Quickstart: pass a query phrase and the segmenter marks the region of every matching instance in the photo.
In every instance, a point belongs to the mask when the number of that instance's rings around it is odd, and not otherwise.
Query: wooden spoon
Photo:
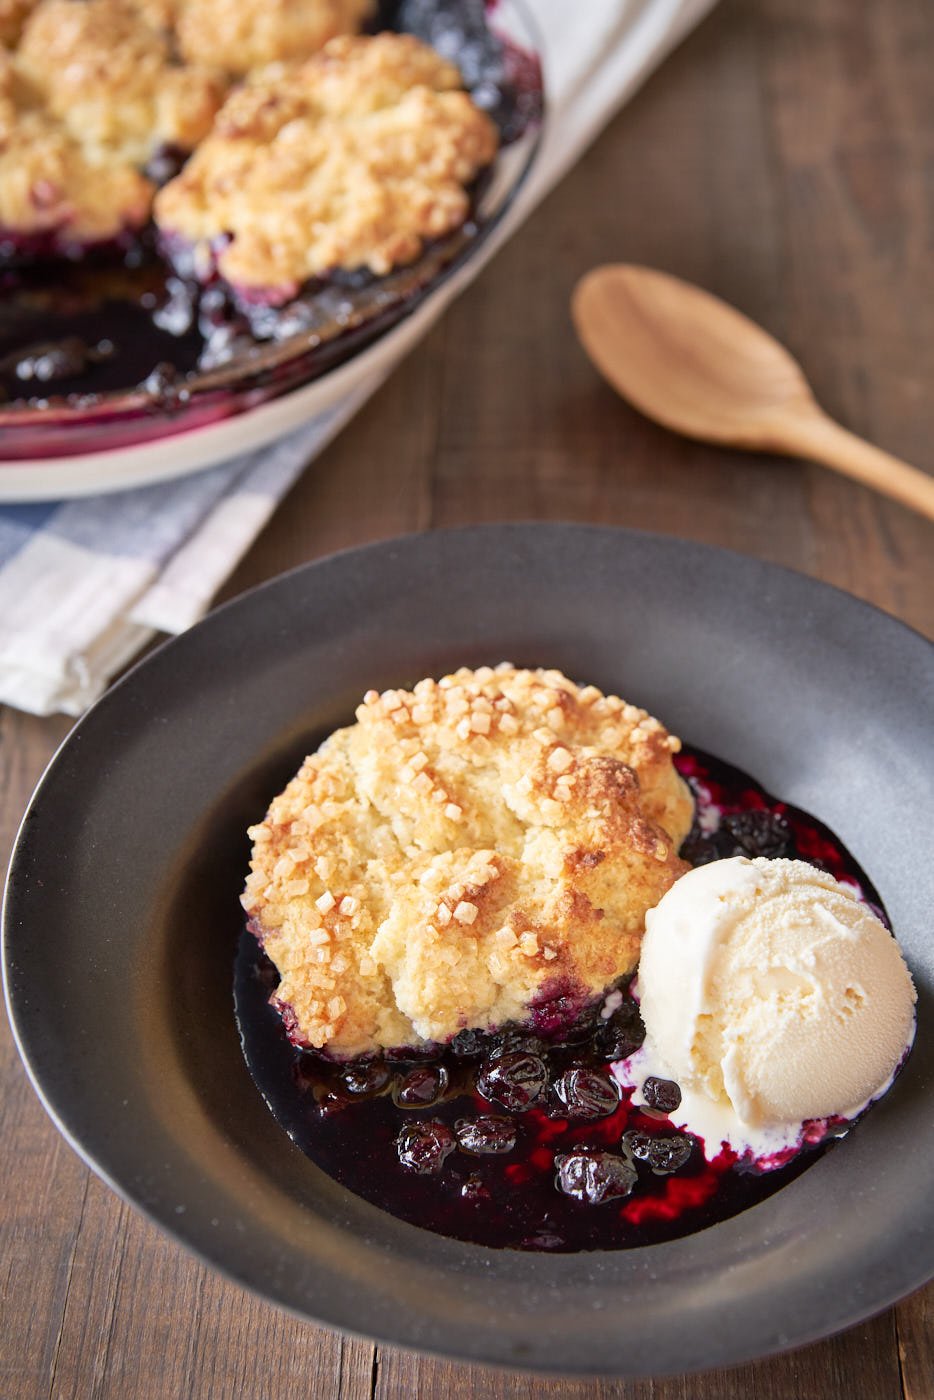
[[[617,391],[648,417],[685,436],[744,448],[813,459],[934,519],[934,479],[847,431],[828,416],[817,403],[796,360],[764,330],[713,295],[663,272],[632,265],[609,265],[592,270],[578,284],[572,298],[572,314],[579,337],[591,360]]]

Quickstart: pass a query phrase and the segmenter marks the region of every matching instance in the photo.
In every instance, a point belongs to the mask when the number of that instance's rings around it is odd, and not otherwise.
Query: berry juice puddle
[[[476,214],[491,176],[486,171],[470,190],[475,216],[448,238],[427,246],[418,261],[379,279],[367,271],[336,274],[307,284],[296,299],[283,306],[242,305],[222,281],[201,286],[183,252],[158,245],[151,227],[98,246],[74,247],[71,255],[49,260],[44,239],[0,237],[0,406],[92,408],[103,395],[138,390],[156,407],[178,409],[189,401],[192,385],[218,393],[227,379],[202,379],[226,368],[257,376],[257,384],[273,383],[279,393],[344,359],[398,319],[476,239],[484,224]],[[370,30],[398,30],[413,34],[459,65],[466,89],[498,126],[503,147],[516,141],[541,118],[541,74],[536,59],[498,37],[489,27],[485,0],[381,0]],[[173,177],[184,164],[184,154],[167,147],[152,158],[145,172],[158,185]],[[315,359],[311,370],[301,347],[301,371],[284,355],[260,354],[298,337]],[[16,442],[12,423],[5,446],[12,455],[31,454],[32,444]]]
[[[681,1098],[671,1081],[660,1080],[644,1094],[657,1108],[633,1108],[609,1068],[632,1053],[645,1037],[637,1004],[623,987],[554,1040],[546,1023],[561,1007],[552,1001],[541,1026],[506,1029],[494,1035],[464,1030],[442,1049],[408,1050],[339,1065],[289,1044],[280,1016],[267,1002],[279,976],[250,933],[243,931],[235,968],[235,1004],[243,1049],[250,1071],[277,1120],[303,1152],[348,1189],[406,1221],[457,1239],[497,1247],[558,1252],[635,1247],[671,1240],[722,1221],[771,1195],[806,1170],[840,1133],[806,1146],[783,1167],[761,1174],[726,1148],[708,1162],[697,1138],[672,1126],[663,1109]],[[674,761],[696,796],[695,823],[680,852],[693,866],[736,855],[798,858],[827,870],[837,879],[850,883],[884,920],[879,897],[863,872],[831,831],[816,819],[772,797],[743,772],[697,750],[685,749]]]

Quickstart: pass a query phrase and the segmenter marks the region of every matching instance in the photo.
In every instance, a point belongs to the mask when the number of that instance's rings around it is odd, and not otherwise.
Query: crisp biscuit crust
[[[445,1040],[463,1028],[527,1019],[533,1005],[564,994],[579,1005],[636,967],[646,914],[687,867],[675,854],[691,823],[692,801],[670,760],[680,743],[646,713],[592,687],[580,688],[557,671],[521,671],[507,665],[418,682],[413,691],[368,692],[352,726],[335,732],[306,763],[251,833],[253,856],[243,900],[253,928],[282,976],[275,998],[295,1042],[345,1056],[426,1040]]]
[[[155,187],[139,169],[162,146],[188,151],[206,134],[225,95],[227,79],[218,69],[180,64],[174,57],[167,24],[171,16],[168,0],[42,0],[31,9],[15,52],[0,51],[0,227],[21,235],[49,239],[49,246],[68,247],[106,240],[147,223]]]
[[[156,23],[162,10],[147,0],[42,0],[27,22],[15,55],[17,69],[37,100],[83,148],[87,155],[102,164],[119,159],[141,166],[161,145],[190,150],[207,134],[226,93],[227,80],[216,66],[186,65],[174,59],[170,35]]]
[[[31,236],[55,236],[64,242],[90,243],[115,237],[124,229],[138,227],[147,220],[154,186],[124,161],[99,162],[89,158],[80,144],[42,110],[25,107],[21,86],[9,57],[0,50],[0,228],[29,232]]]
[[[106,239],[147,222],[156,188],[141,172],[160,150],[197,153],[157,199],[156,221],[171,238],[195,248],[195,263],[207,279],[216,269],[249,299],[287,301],[306,281],[335,270],[369,268],[378,276],[417,259],[426,241],[463,225],[471,207],[466,187],[495,156],[499,136],[493,123],[462,90],[458,69],[409,35],[354,36],[375,7],[366,0],[0,0],[0,30],[16,47],[0,54],[8,74],[0,74],[0,228],[62,249]],[[247,82],[230,90],[231,83],[246,72]]]
[[[219,114],[214,129],[179,176],[159,192],[154,215],[163,232],[195,246],[207,273],[215,263],[227,281],[247,294],[273,301],[287,300],[305,281],[338,269],[368,268],[378,276],[416,259],[426,240],[442,236],[463,223],[470,209],[466,186],[493,160],[499,143],[495,125],[461,90],[458,70],[411,36],[386,33],[371,37],[335,39],[313,58],[296,67],[272,66],[253,75],[245,86],[234,91]]]
[[[0,44],[11,48],[19,37],[23,25],[30,12],[35,8],[39,0],[0,0]]]
[[[229,73],[241,75],[254,68],[278,61],[296,62],[308,57],[330,40],[341,35],[356,33],[375,11],[373,0],[177,0],[177,34],[180,51],[188,62],[223,66]]]

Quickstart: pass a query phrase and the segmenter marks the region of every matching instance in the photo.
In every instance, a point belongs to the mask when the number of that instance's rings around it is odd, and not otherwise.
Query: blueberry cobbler
[[[501,148],[537,120],[536,75],[490,28],[483,0],[262,0],[0,0],[0,402],[72,400],[139,384],[155,371],[168,380],[215,369],[263,343],[304,333],[343,335],[376,311],[353,296],[431,255],[424,276],[436,275],[476,231],[475,205]],[[385,294],[386,308],[422,287],[413,279]]]
[[[248,919],[236,962],[236,1006],[246,1060],[269,1105],[298,1146],[349,1189],[408,1221],[456,1238],[498,1247],[559,1251],[631,1247],[677,1237],[721,1220],[768,1196],[807,1166],[889,1087],[912,1041],[915,991],[874,890],[834,835],[813,818],[776,800],[741,772],[681,744],[644,710],[552,671],[519,670],[505,663],[364,697],[353,724],[329,736],[250,831],[254,851],[243,899]]]
[[[467,190],[479,171],[491,164],[499,142],[495,125],[462,90],[459,71],[409,34],[333,39],[321,52],[300,66],[277,65],[260,70],[234,91],[218,115],[212,131],[180,174],[156,195],[155,222],[174,256],[204,281],[217,272],[242,299],[281,303],[292,300],[304,283],[338,269],[368,269],[379,276],[416,258],[427,239],[441,236],[464,223],[470,205]]]

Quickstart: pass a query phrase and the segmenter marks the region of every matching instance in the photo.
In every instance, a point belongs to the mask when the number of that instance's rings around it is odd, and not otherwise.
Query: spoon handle
[[[789,440],[786,448],[803,457],[811,458],[895,500],[934,521],[934,478],[858,437],[822,413],[795,418],[793,426],[786,422]]]

